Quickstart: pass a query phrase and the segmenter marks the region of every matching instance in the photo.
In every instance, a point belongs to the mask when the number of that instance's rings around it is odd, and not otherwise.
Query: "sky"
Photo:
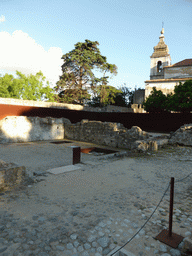
[[[98,41],[101,54],[107,57],[107,62],[116,65],[118,69],[118,74],[109,79],[109,84],[116,87],[126,84],[127,87],[132,89],[139,88],[145,88],[145,81],[149,79],[150,71],[150,57],[153,52],[153,47],[157,45],[162,27],[163,22],[165,42],[168,46],[173,64],[185,59],[192,58],[192,0],[125,0],[32,0],[0,0],[0,75],[7,73],[14,75],[17,70],[27,75],[31,74],[35,75],[40,69],[53,89],[62,73],[61,66],[63,63],[62,56],[74,49],[74,45],[78,42],[83,42],[87,39],[93,41]]]

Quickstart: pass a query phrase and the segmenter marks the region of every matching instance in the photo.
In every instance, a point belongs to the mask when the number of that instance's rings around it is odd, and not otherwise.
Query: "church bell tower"
[[[158,38],[160,39],[158,44],[154,47],[154,51],[152,55],[151,57],[150,55],[151,60],[150,73],[150,80],[163,79],[164,79],[164,72],[163,68],[166,66],[170,66],[171,64],[171,58],[169,52],[168,46],[165,44],[164,39],[164,28],[162,28],[161,32],[161,36]]]

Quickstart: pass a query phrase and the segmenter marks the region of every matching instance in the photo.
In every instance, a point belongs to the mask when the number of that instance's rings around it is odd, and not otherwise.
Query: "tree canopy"
[[[90,103],[91,106],[99,107],[103,107],[107,105],[114,104],[115,104],[115,100],[118,94],[122,93],[122,91],[121,91],[116,88],[112,86],[106,85],[101,85],[97,87],[95,91],[95,95],[92,99]]]
[[[55,99],[54,93],[53,89],[49,87],[49,83],[47,80],[45,88],[44,86],[43,88],[43,81],[45,81],[45,77],[44,77],[42,72],[40,70],[35,76],[31,74],[27,76],[18,71],[16,71],[18,78],[14,78],[13,75],[7,74],[7,73],[3,76],[4,77],[0,76],[0,97],[7,98],[11,98],[27,100],[32,100],[39,101],[43,99],[44,98],[48,100],[46,101],[54,101]]]
[[[161,90],[157,90],[155,89],[157,88],[153,87],[152,91],[149,96],[145,101],[143,104],[144,108],[147,112],[155,113],[160,112],[164,112],[166,110],[167,102],[167,98],[163,93]]]
[[[134,90],[131,90],[131,88],[128,88],[124,82],[124,85],[119,87],[118,89],[122,92],[121,93],[116,95],[115,101],[117,106],[128,107],[130,108],[131,106],[132,103],[133,105]]]
[[[89,103],[90,106],[99,107],[103,107],[107,105],[112,105],[124,107],[130,107],[133,102],[133,98],[134,92],[124,84],[124,86],[121,86],[117,88],[108,85],[98,86],[96,90],[95,91],[94,97],[92,99]]]
[[[169,105],[170,110],[175,111],[184,112],[188,112],[192,111],[192,80],[189,80],[182,84],[180,81],[179,85],[176,85],[174,89],[174,94],[173,94],[170,96]]]
[[[61,75],[59,80],[55,88],[56,92],[59,92],[59,97],[61,101],[69,103],[74,101],[77,103],[82,104],[84,99],[89,99],[90,97],[89,93],[86,92],[90,89],[93,91],[100,85],[107,85],[107,81],[108,77],[106,74],[108,72],[112,74],[117,74],[117,67],[113,64],[108,64],[105,56],[101,55],[100,51],[98,47],[99,43],[96,41],[85,40],[85,42],[79,42],[75,45],[75,49],[63,55],[62,58],[64,60],[64,64],[62,66],[62,70],[63,74]],[[99,71],[104,75],[99,78],[95,76],[94,71]]]
[[[157,90],[154,86],[151,93],[144,103],[144,109],[148,112],[162,112],[166,111],[183,112],[191,112],[192,110],[192,80],[187,80],[187,81],[182,84],[180,81],[178,86],[177,84],[174,89],[174,93],[169,93],[171,94],[164,95],[161,90]]]

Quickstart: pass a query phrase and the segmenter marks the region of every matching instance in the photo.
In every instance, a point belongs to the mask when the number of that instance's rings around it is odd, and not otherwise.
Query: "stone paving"
[[[140,228],[150,216],[161,198],[170,179],[173,175],[177,180],[191,173],[192,149],[181,147],[176,148],[170,147],[151,155],[108,159],[100,159],[96,165],[86,164],[84,169],[69,173],[54,175],[48,174],[37,178],[37,183],[32,184],[25,188],[21,187],[17,190],[0,194],[0,255],[6,256],[29,255],[51,255],[95,256],[108,255],[117,246],[123,246]],[[169,195],[168,190],[161,204],[148,223],[124,249],[136,256],[147,255],[176,256],[181,254],[180,250],[185,242],[182,242],[176,250],[154,239],[155,236],[159,234],[161,230],[168,227]],[[173,226],[173,232],[181,235],[186,238],[192,239],[192,175],[180,183],[175,183],[175,192]]]

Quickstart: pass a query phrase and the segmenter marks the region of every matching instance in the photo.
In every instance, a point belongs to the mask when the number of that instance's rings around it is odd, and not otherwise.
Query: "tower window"
[[[157,72],[162,72],[162,62],[160,61],[158,61],[157,66]]]

